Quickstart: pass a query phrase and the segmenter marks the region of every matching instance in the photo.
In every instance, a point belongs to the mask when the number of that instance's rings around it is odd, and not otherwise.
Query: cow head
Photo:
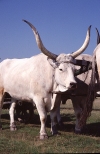
[[[71,90],[76,88],[76,82],[74,76],[74,72],[75,70],[74,65],[75,67],[73,58],[70,54],[66,55],[68,54],[60,54],[56,59],[56,61],[52,60],[53,59],[48,58],[48,60],[51,66],[55,69],[55,73],[54,74],[55,80],[57,84],[57,87],[58,91],[63,92],[67,90]]]
[[[57,55],[47,50],[44,46],[41,39],[39,34],[34,26],[29,22],[25,20],[22,20],[25,22],[31,27],[35,36],[36,42],[38,46],[42,53],[43,53],[48,57],[48,61],[53,68],[55,69],[54,73],[55,81],[57,85],[57,90],[61,92],[62,92],[76,88],[76,83],[74,75],[74,66],[75,62],[74,59],[84,51],[87,47],[89,43],[90,37],[90,30],[91,26],[89,26],[87,33],[86,38],[81,48],[78,49],[78,50],[71,54],[63,54]]]

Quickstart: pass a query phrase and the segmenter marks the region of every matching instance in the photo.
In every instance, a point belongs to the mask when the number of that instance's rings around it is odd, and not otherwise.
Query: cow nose
[[[73,89],[77,88],[77,83],[73,82],[70,83],[70,88]]]

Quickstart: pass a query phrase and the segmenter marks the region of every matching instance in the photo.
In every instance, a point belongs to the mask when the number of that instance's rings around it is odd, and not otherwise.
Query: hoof
[[[0,129],[1,130],[3,130],[1,126]]]
[[[81,134],[81,130],[75,130],[75,134]]]
[[[18,120],[20,123],[24,123],[24,121],[20,118],[18,118]]]
[[[10,131],[16,131],[17,129],[15,123],[12,123],[12,125],[10,125]]]
[[[87,127],[85,125],[83,128],[79,129],[75,129],[75,133],[78,134],[86,134],[87,130]]]
[[[18,129],[15,127],[10,127],[10,131],[16,131]]]
[[[48,139],[48,135],[46,134],[44,135],[40,135],[40,140]]]
[[[55,132],[51,132],[53,136],[56,135],[60,134],[57,132],[59,131]]]
[[[51,130],[52,134],[53,135],[59,134],[58,133],[57,126],[55,125],[53,126],[52,127],[52,132]]]
[[[62,134],[58,132],[56,133],[51,134],[54,136],[60,136]]]
[[[62,129],[63,131],[64,125],[62,121],[59,121],[58,123],[58,127],[61,131]]]

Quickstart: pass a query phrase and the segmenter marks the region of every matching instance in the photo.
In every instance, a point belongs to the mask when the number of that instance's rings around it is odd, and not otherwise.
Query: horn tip
[[[27,22],[26,20],[22,19],[22,21]]]
[[[95,28],[98,33],[99,33],[98,29],[96,28]]]
[[[90,30],[92,26],[91,24],[88,29]]]

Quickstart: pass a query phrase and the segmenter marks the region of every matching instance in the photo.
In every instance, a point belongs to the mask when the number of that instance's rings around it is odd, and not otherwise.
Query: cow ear
[[[58,67],[60,65],[56,62],[57,61],[50,58],[47,58],[47,59],[49,63],[54,69]]]

